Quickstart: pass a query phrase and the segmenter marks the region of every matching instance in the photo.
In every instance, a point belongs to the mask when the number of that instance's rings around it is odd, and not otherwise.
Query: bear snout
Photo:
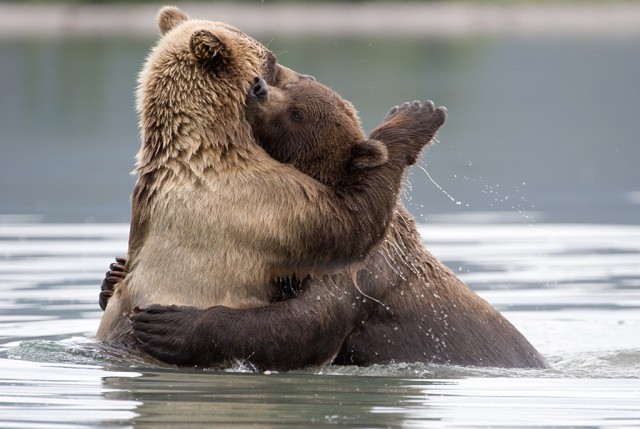
[[[260,100],[265,100],[268,96],[268,86],[264,79],[260,77],[256,77],[252,86],[250,90],[249,95],[256,98]]]

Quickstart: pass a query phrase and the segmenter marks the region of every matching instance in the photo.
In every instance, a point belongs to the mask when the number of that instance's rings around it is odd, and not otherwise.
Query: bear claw
[[[411,102],[405,102],[400,105],[395,106],[390,109],[386,115],[385,120],[389,120],[398,114],[399,112],[409,110],[414,112],[419,110],[424,109],[427,113],[432,114],[437,110],[441,110],[446,116],[446,108],[442,107],[436,107],[433,101],[428,100],[423,103],[417,100]]]

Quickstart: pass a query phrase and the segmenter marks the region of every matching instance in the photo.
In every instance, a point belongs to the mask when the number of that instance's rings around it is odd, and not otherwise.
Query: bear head
[[[274,158],[281,162],[291,164],[301,171],[323,183],[331,185],[339,184],[354,171],[374,167],[386,162],[388,155],[386,147],[379,141],[366,139],[363,132],[355,109],[352,104],[342,98],[335,92],[311,78],[303,78],[295,82],[279,87],[270,86],[263,78],[254,78],[254,83],[247,96],[247,115],[257,142]]]
[[[232,147],[241,150],[243,146],[254,143],[250,127],[245,118],[245,97],[255,75],[262,75],[272,85],[281,86],[300,79],[301,75],[277,64],[274,54],[258,42],[232,26],[219,22],[191,19],[178,8],[168,6],[161,9],[158,16],[158,26],[162,36],[148,57],[138,79],[137,101],[142,137],[142,147],[138,155],[138,172],[150,171],[172,159],[177,158],[182,161],[193,160],[194,156],[203,160],[201,169],[210,167],[215,160],[206,160],[205,152],[217,158]]]

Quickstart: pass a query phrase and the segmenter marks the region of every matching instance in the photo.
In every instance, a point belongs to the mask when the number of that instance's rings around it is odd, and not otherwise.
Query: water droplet
[[[426,169],[422,165],[418,165],[418,169],[419,167],[427,176],[430,181],[453,202],[458,205],[462,204],[460,203],[462,202],[458,201],[439,185],[431,176]]]

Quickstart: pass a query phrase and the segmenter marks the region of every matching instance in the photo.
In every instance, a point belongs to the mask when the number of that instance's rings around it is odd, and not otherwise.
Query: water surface
[[[127,224],[16,224],[0,226],[0,326],[0,427],[88,427],[137,425],[182,427],[187,423],[196,427],[241,427],[256,424],[265,427],[323,427],[331,424],[352,427],[638,427],[640,418],[640,226],[539,224],[535,225],[466,224],[460,225],[433,223],[419,228],[429,248],[508,317],[553,364],[550,370],[515,370],[407,364],[396,364],[366,368],[330,366],[282,374],[257,374],[240,363],[226,372],[176,369],[100,347],[93,338],[101,315],[97,305],[98,286],[108,261],[126,248]]]

